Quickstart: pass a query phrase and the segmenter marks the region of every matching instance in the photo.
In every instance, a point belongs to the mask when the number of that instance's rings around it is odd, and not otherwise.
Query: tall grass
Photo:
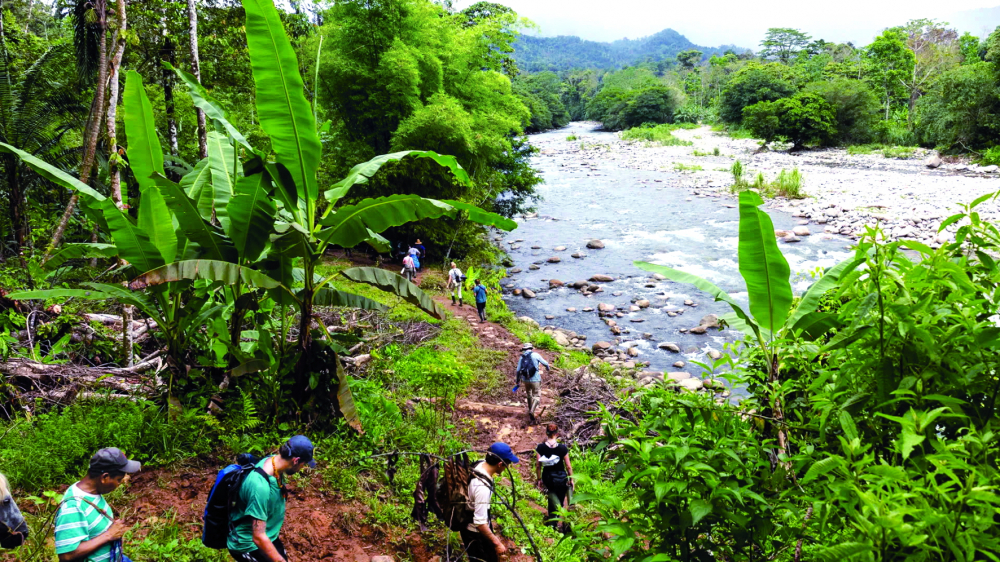
[[[662,146],[692,146],[692,142],[683,140],[674,136],[671,132],[680,129],[689,129],[698,127],[695,125],[686,123],[684,124],[673,124],[645,125],[626,130],[621,133],[622,140],[633,141],[644,141],[658,144]]]
[[[806,197],[802,190],[803,182],[803,176],[796,167],[791,171],[781,170],[773,182],[768,182],[762,172],[758,172],[752,182],[746,179],[747,171],[742,163],[737,159],[729,170],[734,180],[730,188],[732,193],[737,193],[749,189],[757,190],[764,197],[774,197],[778,196],[793,199],[798,199]]]

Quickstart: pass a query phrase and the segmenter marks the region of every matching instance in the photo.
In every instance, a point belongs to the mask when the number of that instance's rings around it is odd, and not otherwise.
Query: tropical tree
[[[907,91],[905,85],[912,77],[916,61],[913,51],[906,47],[905,36],[899,29],[888,29],[875,39],[865,50],[865,59],[866,77],[879,92],[884,103],[885,119],[889,119],[892,103],[907,99]]]
[[[764,39],[760,44],[762,48],[760,55],[764,58],[772,58],[787,64],[797,53],[810,45],[811,36],[794,28],[770,28],[767,32]]]

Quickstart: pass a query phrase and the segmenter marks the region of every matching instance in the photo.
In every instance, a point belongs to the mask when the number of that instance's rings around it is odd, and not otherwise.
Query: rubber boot
[[[464,306],[462,297],[459,297],[458,301],[458,305],[460,309],[461,308]]]
[[[451,297],[451,298],[453,306],[457,305],[456,304],[456,298],[453,294]]]

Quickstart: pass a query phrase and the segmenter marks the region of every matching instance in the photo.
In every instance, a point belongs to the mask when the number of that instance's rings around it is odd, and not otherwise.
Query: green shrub
[[[1000,97],[997,90],[997,80],[993,65],[987,61],[961,66],[944,72],[938,77],[930,91],[918,100],[914,118],[918,139],[921,144],[961,150],[984,146],[996,141],[997,135],[996,125],[1000,120]]]
[[[720,148],[718,147],[714,147],[712,152],[714,156],[720,156],[721,154]]]
[[[621,139],[629,141],[635,141],[640,140],[658,144],[662,146],[690,146],[694,144],[690,141],[686,141],[673,136],[672,131],[678,128],[685,128],[674,125],[659,124],[661,125],[643,125],[629,129],[621,133]]]
[[[804,87],[804,92],[820,95],[833,109],[836,134],[832,140],[840,144],[870,143],[875,137],[877,124],[880,112],[880,106],[876,96],[864,81],[838,77],[827,80],[809,83]]]
[[[690,172],[701,171],[703,170],[702,166],[693,164],[687,164],[680,162],[676,162],[674,165],[674,170],[681,172]]]
[[[1000,165],[1000,146],[996,146],[989,149],[984,152],[979,162],[983,165]]]
[[[818,94],[801,93],[789,98],[785,98],[772,102],[766,101],[744,108],[744,124],[754,135],[763,140],[765,146],[779,138],[784,138],[793,143],[793,148],[800,148],[807,144],[815,143],[821,145],[829,144],[836,136],[837,132],[833,107]]]
[[[890,147],[886,147],[882,149],[882,153],[885,158],[902,159],[908,159],[913,157],[916,149],[915,147],[897,146],[892,146]]]
[[[853,145],[848,147],[847,150],[848,154],[853,155],[869,155],[882,150],[883,146],[876,144],[865,144],[861,145]]]
[[[791,172],[781,171],[773,184],[773,188],[779,196],[795,199],[803,198],[804,196],[801,191],[802,183],[802,177],[798,169],[794,168]]]
[[[574,134],[572,134],[566,137],[567,142],[568,141],[574,141],[578,140],[578,137]]]

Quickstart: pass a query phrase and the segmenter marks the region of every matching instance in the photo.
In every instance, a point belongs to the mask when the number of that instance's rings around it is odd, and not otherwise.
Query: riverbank
[[[674,131],[675,137],[693,143],[689,146],[658,146],[647,143],[621,140],[619,135],[595,134],[593,123],[574,123],[565,129],[566,135],[535,144],[543,154],[573,154],[582,161],[646,171],[681,171],[680,178],[672,185],[697,191],[699,195],[730,198],[731,166],[739,159],[751,179],[759,171],[772,181],[781,170],[799,169],[804,179],[803,188],[806,198],[799,200],[774,199],[768,202],[769,208],[787,212],[808,223],[814,232],[833,233],[855,238],[869,225],[881,224],[890,239],[918,239],[934,247],[949,240],[948,233],[937,233],[941,222],[977,197],[997,191],[1000,177],[996,167],[981,167],[961,159],[951,159],[935,169],[927,168],[925,161],[934,151],[916,148],[908,158],[887,158],[880,153],[850,154],[843,148],[808,150],[795,153],[780,150],[757,153],[758,141],[751,139],[735,139],[706,127]],[[979,210],[985,220],[1000,220],[1000,208],[991,206]],[[564,139],[571,133],[579,139],[574,141]]]

